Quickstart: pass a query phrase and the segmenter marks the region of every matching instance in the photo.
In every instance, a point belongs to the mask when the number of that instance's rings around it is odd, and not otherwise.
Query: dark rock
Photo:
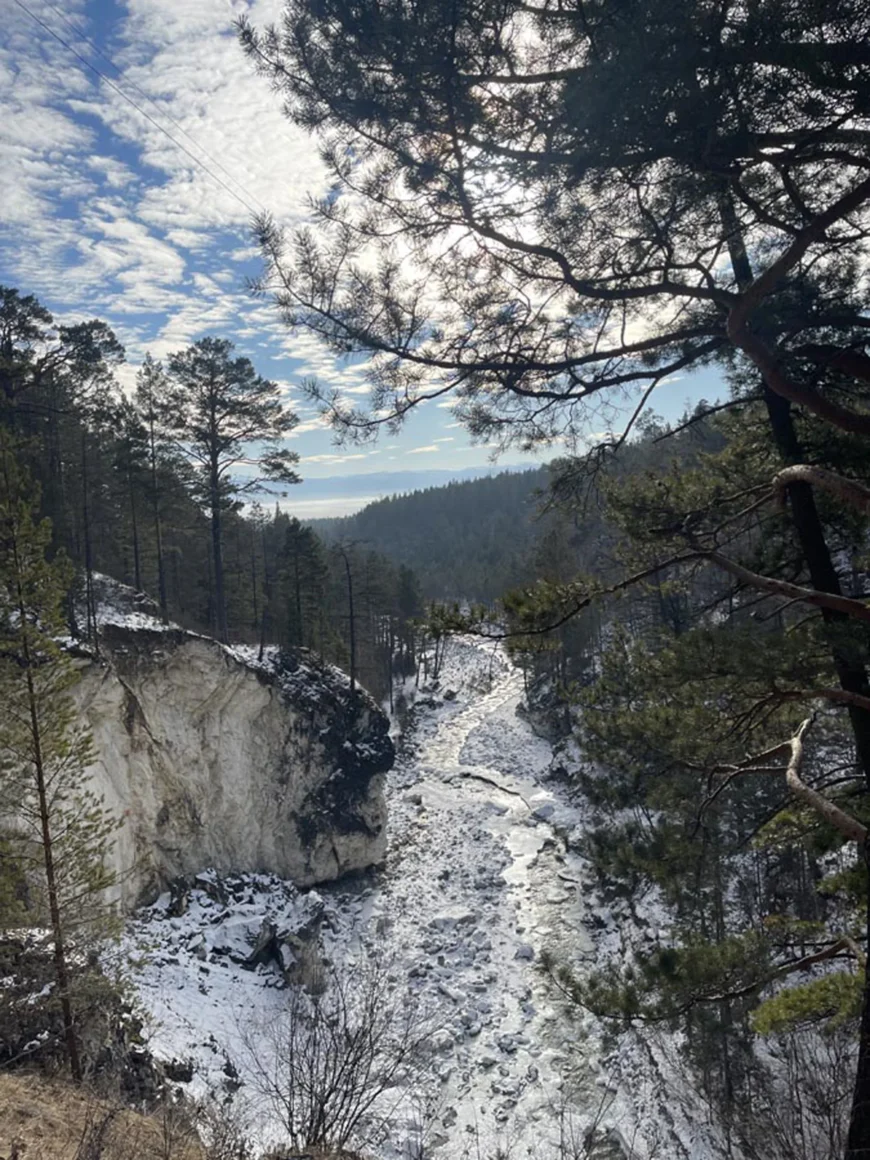
[[[171,917],[180,917],[186,914],[189,908],[190,898],[190,887],[185,878],[179,877],[172,880],[169,885],[170,895],[170,900],[167,912]]]
[[[165,1077],[169,1080],[175,1083],[188,1083],[192,1081],[194,1072],[194,1066],[192,1060],[179,1060],[174,1058],[163,1063],[162,1067]]]

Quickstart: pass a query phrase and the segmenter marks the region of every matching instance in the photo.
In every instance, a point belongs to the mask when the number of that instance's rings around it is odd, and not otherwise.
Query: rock
[[[170,901],[166,912],[173,917],[181,917],[186,914],[189,908],[190,896],[190,889],[186,881],[182,876],[174,879],[169,883],[170,893]]]
[[[447,689],[442,694],[444,700],[450,702],[455,700],[457,696],[457,691],[452,689]]]
[[[521,944],[517,949],[514,956],[515,960],[528,961],[533,961],[535,957],[535,952],[533,947],[529,944]]]
[[[228,901],[228,895],[221,882],[214,874],[208,873],[202,873],[196,875],[193,880],[193,887],[202,891],[207,897],[225,907]]]
[[[351,696],[347,679],[335,668],[321,663],[303,649],[281,655],[270,649],[267,666],[204,637],[155,622],[149,628],[112,623],[101,626],[101,659],[76,655],[81,678],[72,691],[76,707],[93,736],[97,758],[88,771],[90,787],[122,821],[111,858],[123,910],[153,899],[175,879],[190,881],[205,865],[225,874],[234,871],[269,871],[305,887],[383,862],[386,846],[383,778],[394,756],[387,718],[363,691]],[[173,894],[174,913],[183,914],[187,903],[181,889]],[[224,903],[207,876],[196,885]]]
[[[277,929],[275,924],[267,920],[263,920],[255,940],[253,948],[250,953],[244,960],[243,965],[250,968],[260,964],[264,965],[276,959],[280,960],[280,955],[276,942]]]
[[[188,949],[200,960],[205,961],[208,953],[205,936],[202,932],[197,932],[192,935],[188,941]]]
[[[162,1069],[167,1079],[176,1083],[189,1083],[193,1080],[194,1066],[192,1060],[180,1060],[173,1058],[172,1060],[163,1062]]]
[[[433,1050],[438,1053],[442,1053],[451,1050],[455,1044],[454,1036],[446,1029],[442,1028],[434,1032],[431,1037],[431,1042]]]
[[[569,852],[582,854],[586,851],[587,843],[587,839],[586,830],[580,826],[574,826],[564,840],[566,848]]]
[[[479,916],[473,911],[460,907],[442,911],[428,922],[428,928],[441,932],[451,931],[457,928],[475,926]]]
[[[547,802],[535,808],[532,812],[532,817],[538,821],[547,821],[552,817],[556,808],[553,802]]]

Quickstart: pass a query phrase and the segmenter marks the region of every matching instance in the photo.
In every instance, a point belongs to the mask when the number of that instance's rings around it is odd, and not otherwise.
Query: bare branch
[[[807,804],[834,827],[846,838],[863,846],[867,837],[867,828],[848,814],[833,802],[804,782],[800,776],[804,750],[803,745],[805,735],[813,723],[813,717],[804,719],[790,743],[791,754],[786,770],[786,781],[793,794]]]
[[[808,588],[751,571],[717,551],[700,549],[700,553],[713,563],[748,586],[794,601],[799,601],[838,612],[855,619],[870,622],[870,604],[861,600]]]
[[[779,505],[784,506],[788,486],[795,483],[805,483],[819,487],[864,512],[870,512],[870,489],[854,480],[842,476],[823,468],[804,464],[786,467],[774,476],[772,483]]]

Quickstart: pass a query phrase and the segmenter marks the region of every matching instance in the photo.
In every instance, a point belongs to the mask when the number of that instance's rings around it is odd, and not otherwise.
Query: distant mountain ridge
[[[538,496],[550,482],[548,466],[525,470],[509,468],[497,474],[430,485],[405,494],[385,497],[344,518],[307,521],[326,540],[346,539],[359,542],[416,571],[427,597],[440,600],[463,599],[490,601],[529,578],[528,558],[540,530]]]
[[[310,498],[330,497],[336,495],[402,494],[427,488],[443,486],[454,481],[465,481],[507,472],[522,472],[529,469],[516,465],[509,465],[499,468],[486,465],[456,469],[442,468],[363,472],[347,475],[333,475],[318,477],[305,477],[305,464],[304,459],[299,466],[303,477],[302,482],[293,488],[293,493]]]

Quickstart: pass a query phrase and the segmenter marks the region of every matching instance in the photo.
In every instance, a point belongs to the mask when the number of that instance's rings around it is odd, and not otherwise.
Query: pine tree
[[[299,457],[280,444],[282,439],[298,421],[281,403],[279,386],[258,375],[249,359],[233,356],[233,343],[217,338],[204,338],[189,348],[171,356],[167,364],[169,384],[162,397],[160,411],[163,428],[174,437],[178,450],[188,457],[196,470],[196,494],[207,507],[210,519],[216,631],[223,642],[228,641],[223,532],[224,516],[246,494],[263,490],[267,481],[289,484],[299,480],[292,467]]]
[[[4,853],[25,886],[27,916],[35,925],[43,923],[50,929],[55,981],[54,993],[60,1008],[66,1057],[74,1080],[83,1079],[83,1065],[77,1037],[77,995],[70,949],[89,931],[101,927],[106,915],[105,894],[115,881],[106,864],[116,823],[88,786],[86,770],[93,757],[91,738],[80,726],[68,693],[78,677],[72,661],[57,641],[64,628],[62,609],[71,574],[64,558],[46,559],[52,533],[48,521],[37,522],[33,514],[37,501],[17,466],[11,439],[0,433],[0,687],[4,709],[0,727],[0,811],[5,820]]]
[[[135,405],[145,430],[149,479],[146,491],[151,509],[155,546],[158,598],[162,616],[166,620],[168,613],[168,603],[163,526],[164,520],[160,473],[161,460],[165,454],[165,447],[162,440],[159,416],[160,401],[166,396],[167,386],[162,365],[146,355],[137,377]]]
[[[328,569],[321,543],[313,531],[294,517],[280,523],[285,532],[279,549],[280,575],[279,583],[282,594],[281,637],[286,645],[313,648],[323,651],[324,644],[320,621],[326,596],[326,582]]]

